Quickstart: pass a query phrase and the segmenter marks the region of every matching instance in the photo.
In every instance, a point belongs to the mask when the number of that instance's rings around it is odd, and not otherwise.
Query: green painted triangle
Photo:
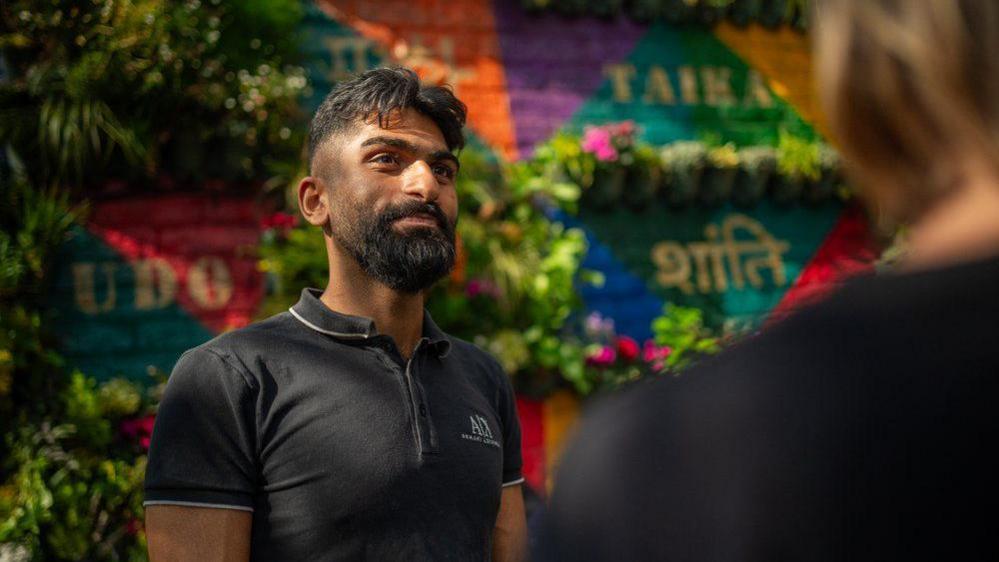
[[[645,140],[654,144],[665,144],[673,141],[703,138],[716,142],[733,142],[740,146],[758,144],[776,144],[778,131],[782,129],[812,139],[816,134],[813,128],[801,118],[793,107],[775,94],[765,84],[765,80],[709,31],[658,23],[651,26],[625,61],[604,67],[605,78],[598,90],[579,109],[570,120],[569,128],[578,130],[585,124],[629,120],[639,123]]]

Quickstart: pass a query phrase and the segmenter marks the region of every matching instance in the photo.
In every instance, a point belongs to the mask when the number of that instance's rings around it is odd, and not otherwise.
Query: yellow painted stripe
[[[714,28],[718,39],[766,78],[772,91],[791,105],[803,119],[810,123],[825,137],[829,138],[825,119],[821,111],[815,86],[809,37],[785,25],[772,30],[755,23],[741,28],[729,22],[722,22]]]
[[[546,489],[550,492],[552,488],[553,480],[559,459],[564,448],[572,433],[579,415],[580,407],[578,398],[572,393],[566,390],[561,390],[548,397],[543,404],[543,426],[545,453],[545,461]]]

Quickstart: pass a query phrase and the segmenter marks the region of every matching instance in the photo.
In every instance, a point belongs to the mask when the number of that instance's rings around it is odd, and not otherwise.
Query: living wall
[[[11,0],[0,6],[0,43],[7,77],[0,85],[0,424],[0,560],[141,560],[146,558],[141,503],[146,450],[164,374],[156,374],[142,385],[120,379],[99,383],[66,363],[48,327],[46,300],[55,252],[86,218],[88,196],[171,190],[221,190],[281,194],[299,175],[306,117],[298,107],[308,88],[295,31],[302,10],[298,0],[234,0],[38,2]],[[654,339],[641,343],[618,333],[605,317],[582,314],[578,287],[602,279],[580,267],[587,248],[583,234],[556,221],[557,211],[572,213],[581,206],[641,205],[652,198],[665,198],[675,205],[716,204],[729,198],[749,204],[758,197],[802,198],[831,196],[838,184],[834,157],[824,147],[788,136],[778,147],[739,148],[707,142],[654,147],[639,143],[633,123],[593,127],[581,136],[557,135],[526,162],[501,162],[487,148],[471,146],[462,153],[459,262],[453,273],[432,290],[430,310],[443,328],[496,354],[520,391],[539,396],[565,386],[584,396],[643,377],[674,373],[726,343],[704,326],[699,310],[668,306],[653,324]],[[320,233],[296,223],[290,207],[264,220],[259,257],[273,288],[261,316],[285,308],[304,286],[326,284],[326,261]]]
[[[293,65],[299,55],[294,32],[302,10],[297,0],[201,1],[144,0],[140,2],[99,0],[83,2],[4,2],[0,8],[0,44],[5,75],[0,87],[0,391],[0,560],[145,560],[141,505],[145,455],[163,375],[141,385],[118,379],[101,384],[64,362],[51,331],[46,300],[55,252],[87,217],[87,195],[201,188],[259,190],[282,185],[297,173],[303,129],[298,99],[307,86],[303,69]]]

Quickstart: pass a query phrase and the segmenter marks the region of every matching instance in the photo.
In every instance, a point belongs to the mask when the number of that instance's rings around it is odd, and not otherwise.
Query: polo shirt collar
[[[338,339],[355,340],[363,340],[378,335],[374,321],[369,318],[344,314],[333,311],[320,300],[322,290],[311,288],[304,288],[300,300],[288,310],[294,317],[311,329]],[[451,343],[445,333],[436,325],[428,312],[424,310],[423,335],[428,341],[428,346],[436,350],[439,357],[445,357],[450,350]]]

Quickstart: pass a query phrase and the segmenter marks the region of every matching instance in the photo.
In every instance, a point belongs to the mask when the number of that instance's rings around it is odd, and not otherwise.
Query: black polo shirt
[[[423,336],[409,361],[404,361],[390,337],[376,333],[373,320],[334,313],[319,300],[319,291],[306,288],[296,306],[265,321],[220,336],[183,354],[171,375],[156,420],[147,468],[145,505],[187,505],[253,511],[251,560],[488,560],[502,486],[521,483],[520,432],[511,385],[496,361],[470,343],[445,335],[425,314]]]

